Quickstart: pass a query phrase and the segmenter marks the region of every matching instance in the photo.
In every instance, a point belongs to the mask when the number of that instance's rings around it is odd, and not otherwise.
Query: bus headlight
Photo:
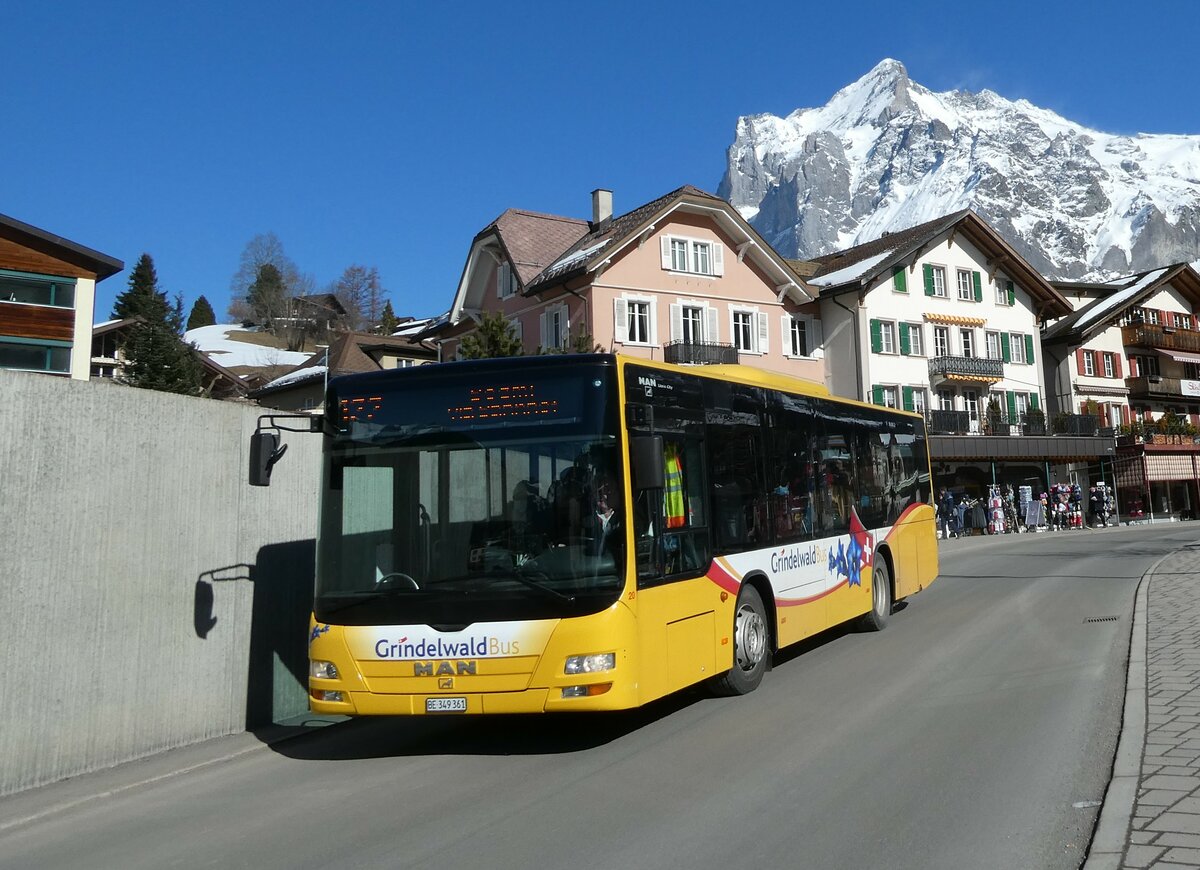
[[[328,661],[310,660],[310,676],[314,678],[323,679],[337,679],[339,674],[335,664]]]
[[[569,675],[588,673],[596,673],[609,671],[615,668],[615,653],[609,653],[571,656],[566,659],[564,672]]]

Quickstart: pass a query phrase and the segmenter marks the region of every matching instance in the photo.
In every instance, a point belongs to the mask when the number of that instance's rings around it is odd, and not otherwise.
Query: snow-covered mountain
[[[785,118],[768,114],[740,117],[719,191],[785,256],[819,256],[971,206],[982,215],[1038,269],[1049,277],[1065,279],[1134,273],[1171,263],[1200,260],[1200,136],[1140,134],[1126,137],[1091,130],[1023,100],[1010,101],[990,91],[935,93],[910,80],[902,63],[888,59],[838,93],[824,107],[797,110]]]

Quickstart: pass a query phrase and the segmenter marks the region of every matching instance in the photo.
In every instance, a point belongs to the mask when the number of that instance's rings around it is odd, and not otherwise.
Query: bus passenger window
[[[704,494],[704,467],[700,445],[696,440],[666,437],[664,441],[665,487],[663,497],[664,532],[662,541],[663,559],[663,573],[669,575],[688,573],[695,574],[706,569],[710,558],[708,551],[708,530],[705,517]]]

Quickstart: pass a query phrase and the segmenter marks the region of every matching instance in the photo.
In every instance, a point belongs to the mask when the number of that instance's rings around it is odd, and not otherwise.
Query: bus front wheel
[[[886,558],[881,554],[877,553],[872,566],[872,609],[861,617],[860,626],[865,631],[880,631],[886,626],[893,607],[890,572]]]
[[[728,696],[745,694],[754,690],[761,682],[768,665],[770,645],[770,634],[767,622],[766,611],[759,593],[753,586],[743,585],[739,594],[735,612],[733,632],[734,648],[734,662],[731,670],[714,679],[711,685],[715,694]]]

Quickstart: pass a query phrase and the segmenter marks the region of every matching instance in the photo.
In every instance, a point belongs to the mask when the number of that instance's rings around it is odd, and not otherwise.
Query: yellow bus
[[[831,397],[821,385],[740,366],[683,367],[613,355],[593,354],[470,361],[336,378],[327,388],[315,597],[310,633],[310,704],[315,712],[356,716],[588,711],[633,708],[698,683],[724,694],[744,694],[759,686],[774,651],[852,619],[868,629],[883,629],[897,601],[924,589],[939,573],[929,459],[921,416]]]

